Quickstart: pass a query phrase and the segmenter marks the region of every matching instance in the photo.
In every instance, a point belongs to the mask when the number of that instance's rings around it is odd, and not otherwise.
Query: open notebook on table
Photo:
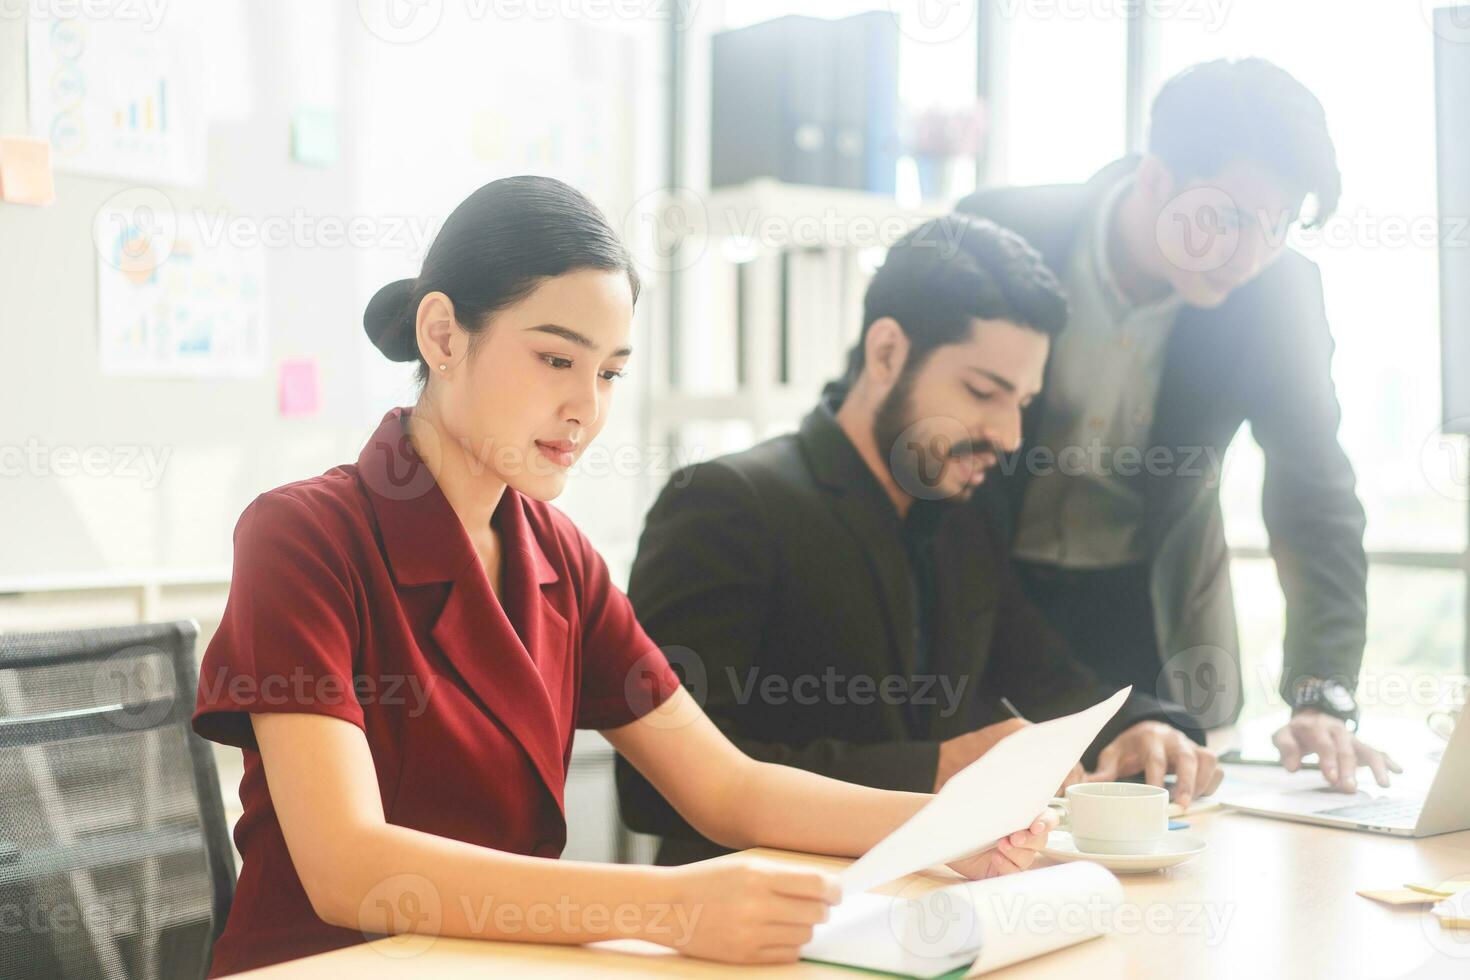
[[[1044,808],[1093,739],[1126,699],[1132,688],[1125,688],[1108,699],[1074,714],[1030,725],[1008,736],[948,781],[931,802],[841,873],[843,899],[801,952],[808,959],[910,976],[935,977],[968,967],[973,975],[1099,935],[1107,918],[1097,913],[1122,901],[1121,887],[1111,873],[1096,865],[1080,863],[1031,871],[981,882],[964,882],[922,895],[878,896],[866,891],[912,873],[984,850],[1011,832],[1028,826]],[[1062,926],[1035,928],[1039,916]]]

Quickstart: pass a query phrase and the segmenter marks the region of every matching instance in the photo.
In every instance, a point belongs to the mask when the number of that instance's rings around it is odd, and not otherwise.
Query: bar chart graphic
[[[205,135],[200,89],[199,51],[167,23],[151,31],[134,22],[78,18],[33,19],[29,27],[28,44],[32,129],[51,142],[56,169],[83,174],[145,179],[152,183],[196,185],[204,179]]]

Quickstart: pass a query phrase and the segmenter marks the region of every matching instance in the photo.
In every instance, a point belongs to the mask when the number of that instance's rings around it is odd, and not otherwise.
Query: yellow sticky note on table
[[[25,137],[0,137],[0,202],[42,206],[54,203],[55,194],[50,148],[48,141]]]
[[[1385,904],[1397,906],[1404,905],[1431,905],[1439,900],[1437,896],[1410,888],[1398,888],[1396,889],[1368,889],[1358,890],[1356,894]]]
[[[1470,929],[1470,890],[1464,890],[1432,906],[1431,912],[1444,928],[1463,929]]]
[[[1433,884],[1417,883],[1412,882],[1406,884],[1406,888],[1437,898],[1446,898],[1461,892],[1470,890],[1470,880],[1451,880]]]

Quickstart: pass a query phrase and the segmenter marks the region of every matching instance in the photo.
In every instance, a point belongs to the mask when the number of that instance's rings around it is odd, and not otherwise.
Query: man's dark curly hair
[[[1191,66],[1165,82],[1152,103],[1148,149],[1165,163],[1179,181],[1217,176],[1228,163],[1238,159],[1254,160],[1281,179],[1288,190],[1300,198],[1310,193],[1316,202],[1308,225],[1320,227],[1337,207],[1341,191],[1341,178],[1322,103],[1302,84],[1283,69],[1261,58],[1219,59]]]
[[[916,227],[893,245],[865,291],[863,331],[850,353],[846,380],[854,383],[864,367],[866,333],[875,321],[888,316],[899,322],[911,345],[904,371],[916,370],[935,348],[967,340],[975,319],[1004,320],[1054,338],[1066,324],[1067,305],[1060,283],[1041,257],[1022,237],[989,221],[958,213],[936,218]]]

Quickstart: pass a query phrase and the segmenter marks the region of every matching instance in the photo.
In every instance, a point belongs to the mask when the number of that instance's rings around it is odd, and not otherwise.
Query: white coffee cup
[[[1064,799],[1053,799],[1050,805],[1061,812],[1063,829],[1069,830],[1077,850],[1086,853],[1135,855],[1153,853],[1162,843],[1167,832],[1169,796],[1165,788],[1138,783],[1101,782],[1097,783],[1075,783],[1067,788]]]

